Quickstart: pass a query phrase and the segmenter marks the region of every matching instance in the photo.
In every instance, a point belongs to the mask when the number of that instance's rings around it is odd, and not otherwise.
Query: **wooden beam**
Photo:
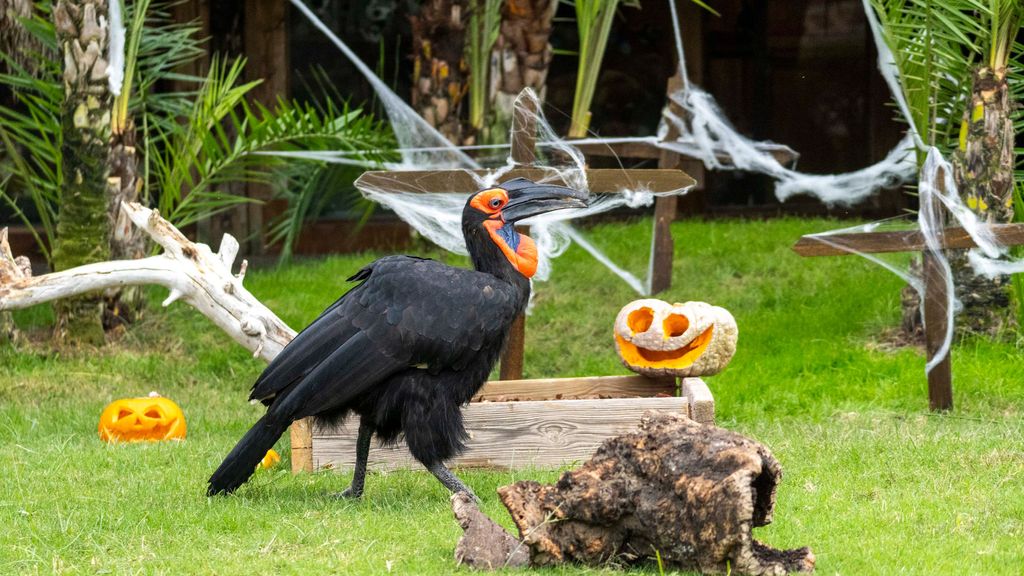
[[[442,171],[404,171],[400,172],[374,171],[364,172],[355,183],[395,193],[419,193],[428,192],[469,194],[479,190],[478,180],[474,176],[481,177],[491,174],[486,170],[446,170]],[[645,190],[653,192],[669,192],[692,186],[696,183],[692,178],[680,170],[666,169],[626,170],[618,169],[587,169],[588,188],[594,193],[618,193],[624,190]],[[550,176],[555,176],[546,182],[557,185],[569,185],[552,171],[528,168],[516,168],[499,177],[499,183],[520,177],[538,181]]]
[[[660,159],[662,149],[655,144],[647,142],[618,142],[616,143],[588,143],[572,144],[572,146],[580,150],[586,157],[615,157],[639,159]],[[758,147],[760,151],[770,154],[776,161],[785,166],[791,165],[799,159],[799,154],[782,145],[774,146],[765,144]],[[731,158],[724,154],[716,154],[716,158],[722,163],[727,165],[731,163]]]
[[[652,397],[660,395],[675,396],[677,391],[677,383],[674,377],[650,378],[639,375],[614,376],[498,381],[487,382],[474,398],[472,402],[492,401],[550,400],[577,399],[597,396],[615,398],[638,397]]]
[[[660,196],[656,200],[655,206],[651,261],[651,294],[657,294],[666,290],[671,287],[674,255],[674,243],[671,231],[671,225],[675,218],[678,205],[678,196]]]
[[[555,467],[586,459],[606,439],[635,429],[646,410],[674,411],[689,414],[689,399],[684,397],[590,400],[565,400],[473,403],[462,411],[469,437],[465,454],[450,463],[458,467],[479,467],[509,469],[532,467]],[[312,458],[317,469],[351,470],[354,465],[354,448],[357,422],[352,421],[337,428],[315,426]],[[404,442],[394,447],[372,447],[369,454],[369,467],[374,469],[423,468],[410,457]]]
[[[804,235],[792,248],[797,254],[807,257],[847,255],[851,252],[870,253],[883,253],[909,251],[922,251],[926,249],[925,240],[920,231],[900,231],[894,232],[855,233],[824,235]],[[1024,224],[1000,224],[988,226],[998,243],[1009,246],[1024,244]],[[963,227],[950,227],[945,229],[941,248],[948,249],[962,249],[973,248],[978,246]]]

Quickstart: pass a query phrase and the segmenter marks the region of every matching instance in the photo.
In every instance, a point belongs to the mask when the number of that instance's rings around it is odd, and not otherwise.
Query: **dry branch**
[[[0,311],[19,309],[88,292],[138,285],[161,285],[171,292],[162,305],[167,306],[181,298],[208,318],[240,344],[268,362],[297,334],[242,286],[247,264],[244,259],[237,275],[230,272],[240,245],[236,239],[225,233],[219,252],[215,253],[205,244],[191,242],[175,227],[159,215],[158,211],[146,208],[136,203],[122,204],[122,209],[135,225],[149,235],[164,251],[161,255],[135,260],[111,261],[81,266],[32,278],[28,262],[24,257],[14,258],[8,245],[6,231],[0,232]]]

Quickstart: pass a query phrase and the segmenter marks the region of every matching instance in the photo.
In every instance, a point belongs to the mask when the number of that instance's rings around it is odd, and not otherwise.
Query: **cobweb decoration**
[[[290,0],[293,5],[345,55],[348,59],[364,76],[373,88],[384,108],[399,145],[402,163],[392,168],[420,169],[443,168],[479,168],[478,164],[464,152],[452,144],[387,86],[321,19],[300,0]],[[321,155],[320,160],[325,159],[325,155]]]
[[[515,167],[510,158],[503,167],[480,174],[471,171],[481,167],[459,147],[453,145],[425,121],[381,80],[301,0],[289,0],[318,29],[323,32],[367,79],[381,100],[399,145],[402,160],[401,164],[385,166],[391,170],[463,169],[472,174],[480,189],[495,185],[501,176]],[[575,242],[640,294],[647,295],[650,291],[650,273],[643,279],[615,264],[569,222],[623,207],[635,208],[652,205],[655,194],[645,190],[622,190],[619,194],[598,195],[586,209],[557,211],[524,221],[531,229],[530,234],[538,248],[538,270],[533,279],[547,280],[551,272],[551,262]],[[408,186],[356,184],[363,196],[390,209],[427,239],[448,251],[466,255],[460,219],[468,195],[445,190],[396,191]],[[543,181],[562,183],[588,192],[583,153],[557,136],[539,112],[540,106],[534,93],[529,91],[516,103],[519,113],[535,117],[537,148],[544,153],[531,168],[543,169]],[[274,154],[312,160],[360,164],[361,160],[349,156],[342,152],[292,152]],[[684,194],[686,188],[659,194]]]
[[[650,278],[641,279],[613,262],[569,222],[623,207],[634,208],[652,205],[656,194],[645,190],[623,190],[618,193],[594,195],[587,208],[556,211],[525,220],[538,249],[538,268],[534,278],[543,281],[550,277],[552,260],[562,254],[574,241],[640,294],[649,294]],[[378,176],[372,184],[361,180],[356,185],[364,196],[391,209],[426,238],[446,250],[460,254],[467,254],[461,229],[461,213],[469,195],[448,190],[420,190],[405,193],[408,184],[397,181],[401,172],[396,171],[393,185]],[[589,191],[583,154],[576,148],[559,139],[541,113],[533,112],[541,107],[533,90],[525,90],[515,102],[516,115],[533,115],[537,132],[535,136],[538,147],[549,152],[539,158],[529,167],[542,171],[538,181],[562,184],[584,191]],[[466,171],[474,180],[478,189],[494,186],[515,165],[510,159],[503,167],[483,172]],[[683,194],[685,188],[656,195]]]
[[[858,203],[881,189],[889,188],[913,180],[917,170],[913,144],[920,141],[913,130],[879,163],[860,170],[843,174],[823,175],[805,174],[784,166],[772,155],[773,151],[794,154],[787,146],[770,142],[757,142],[737,132],[710,94],[691,83],[685,68],[685,56],[675,0],[668,0],[673,21],[676,47],[683,85],[669,97],[682,113],[676,113],[670,105],[665,107],[659,131],[661,147],[702,161],[706,168],[714,170],[740,170],[768,175],[777,181],[775,194],[782,201],[796,194],[811,194],[830,205],[850,205]],[[892,55],[882,38],[876,20],[871,25],[879,56],[879,67],[893,93],[901,102],[901,110],[909,114],[895,79],[895,67]],[[864,0],[870,23],[874,19],[868,1]],[[670,128],[674,128],[680,136],[669,140]]]

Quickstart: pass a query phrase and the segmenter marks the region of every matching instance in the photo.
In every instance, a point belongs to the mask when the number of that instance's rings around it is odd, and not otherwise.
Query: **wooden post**
[[[514,106],[511,142],[511,155],[513,162],[519,166],[529,166],[536,160],[535,151],[536,117],[537,117],[536,100],[519,95]],[[518,380],[523,378],[523,364],[525,345],[525,315],[520,315],[513,323],[507,344],[501,358],[500,380]]]
[[[942,265],[941,257],[926,249],[923,253],[923,269],[924,291],[922,306],[925,326],[926,349],[928,362],[932,363],[946,338],[948,327],[948,299],[947,270]],[[948,348],[941,358],[927,374],[929,394],[929,405],[931,410],[950,410],[953,406],[950,353]],[[938,198],[932,198],[932,208],[937,216],[936,226],[945,226],[945,210]],[[939,169],[935,186],[941,189],[944,186],[943,170]]]
[[[293,473],[313,471],[312,434],[312,418],[309,417],[293,422],[290,428],[291,452],[291,468]]]

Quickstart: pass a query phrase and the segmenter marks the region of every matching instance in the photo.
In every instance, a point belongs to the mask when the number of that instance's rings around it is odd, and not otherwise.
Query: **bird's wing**
[[[317,407],[322,411],[327,400],[333,406],[339,406],[336,401],[352,398],[393,373],[412,366],[428,366],[433,370],[463,368],[476,357],[483,346],[500,347],[517,312],[513,289],[492,276],[419,258],[397,256],[379,259],[351,278],[363,282],[338,300],[289,344],[267,368],[254,385],[251,397],[268,402],[285,390],[290,390],[281,409],[296,415]]]
[[[432,260],[409,261],[377,267],[358,295],[361,312],[351,323],[391,356],[408,365],[427,365],[433,370],[449,369],[461,370],[485,347],[500,347],[518,310],[517,296],[513,287],[489,274],[448,266]]]

